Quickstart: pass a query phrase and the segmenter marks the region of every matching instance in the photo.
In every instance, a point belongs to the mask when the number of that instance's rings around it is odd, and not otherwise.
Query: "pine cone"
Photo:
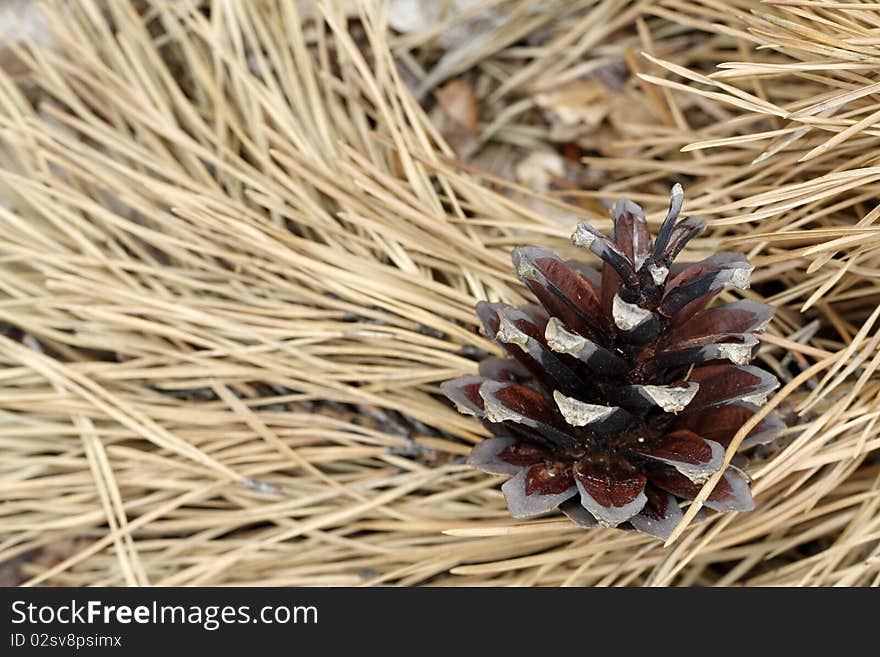
[[[702,219],[686,218],[676,224],[683,200],[681,186],[675,185],[669,210],[653,244],[643,210],[627,200],[619,200],[613,211],[614,232],[612,239],[581,223],[572,237],[575,245],[591,249],[603,262],[602,275],[577,261],[564,261],[551,251],[540,247],[521,247],[512,252],[516,274],[541,303],[516,309],[503,303],[479,303],[476,309],[486,334],[500,343],[511,357],[481,361],[478,376],[464,376],[441,386],[460,411],[479,417],[494,435],[473,448],[468,463],[487,473],[513,476],[501,488],[515,518],[531,517],[559,508],[580,526],[622,526],[666,539],[681,517],[679,501],[693,499],[707,479],[723,466],[725,449],[737,431],[779,384],[767,371],[747,365],[757,341],[752,333],[765,327],[773,315],[773,307],[747,300],[706,308],[725,285],[746,289],[752,268],[741,254],[719,253],[695,264],[678,267],[672,263],[686,244],[706,227]],[[754,507],[747,480],[737,468],[729,466],[705,504],[716,511],[747,511]],[[744,447],[771,441],[785,427],[772,414],[760,422],[745,439]]]

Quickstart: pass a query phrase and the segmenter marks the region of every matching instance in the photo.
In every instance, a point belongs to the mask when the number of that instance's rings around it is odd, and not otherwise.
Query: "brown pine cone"
[[[505,348],[510,358],[481,361],[479,374],[443,383],[443,390],[462,412],[478,416],[494,435],[473,448],[470,465],[491,474],[512,475],[501,488],[514,518],[540,515],[558,507],[577,524],[631,527],[665,539],[681,518],[680,501],[694,499],[705,481],[722,467],[725,449],[737,431],[779,384],[774,375],[748,364],[757,341],[753,334],[768,324],[774,309],[747,299],[708,308],[708,304],[726,285],[746,289],[752,268],[741,254],[719,253],[695,264],[678,267],[672,263],[686,244],[706,227],[702,219],[686,218],[676,224],[682,203],[682,189],[675,185],[668,214],[653,242],[641,207],[622,199],[613,211],[614,231],[611,240],[586,224],[579,224],[572,238],[575,245],[591,249],[603,262],[602,274],[577,261],[565,261],[544,247],[524,247],[513,250],[515,272],[541,304],[517,308],[501,303],[478,303],[477,311],[485,332]],[[754,507],[747,480],[738,469],[729,466],[705,504],[716,511],[748,511]],[[769,442],[785,427],[775,415],[769,415],[752,430],[741,447]]]

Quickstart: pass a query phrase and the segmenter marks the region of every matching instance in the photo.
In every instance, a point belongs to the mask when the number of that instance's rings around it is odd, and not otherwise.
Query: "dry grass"
[[[880,8],[872,3],[755,1],[496,0],[420,24],[395,1],[389,31],[384,2],[215,1],[202,13],[189,2],[83,2],[43,8],[55,30],[55,45],[7,43],[17,62],[0,75],[0,561],[19,562],[29,585],[714,585],[860,585],[880,583],[880,398],[880,163]],[[523,298],[506,254],[514,244],[541,243],[574,254],[566,239],[578,219],[608,227],[605,205],[622,193],[644,204],[655,220],[673,181],[686,185],[686,210],[709,217],[711,229],[688,254],[695,259],[719,247],[745,249],[757,267],[749,295],[779,306],[760,357],[785,383],[773,400],[792,426],[784,441],[751,460],[757,511],[684,524],[670,547],[642,535],[606,530],[582,531],[560,518],[514,523],[506,514],[497,479],[469,470],[461,459],[482,429],[442,401],[438,382],[475,370],[475,356],[494,347],[475,333],[474,301]]]

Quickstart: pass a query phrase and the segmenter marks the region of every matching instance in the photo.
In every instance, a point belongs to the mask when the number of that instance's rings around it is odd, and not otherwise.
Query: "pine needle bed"
[[[0,564],[26,585],[436,585],[443,586],[728,585],[868,585],[880,583],[880,323],[879,10],[870,3],[767,1],[508,0],[467,3],[433,21],[419,2],[104,2],[43,3],[40,39],[5,40],[0,86]],[[688,513],[667,546],[646,536],[607,529],[579,530],[560,515],[523,523],[508,518],[497,479],[468,468],[463,457],[485,435],[478,422],[458,414],[439,392],[439,382],[476,371],[476,355],[498,350],[476,331],[476,300],[524,301],[528,294],[510,270],[511,247],[537,243],[573,255],[568,237],[579,220],[608,228],[607,204],[623,194],[642,204],[656,227],[674,181],[687,187],[686,212],[707,217],[710,229],[684,253],[692,260],[722,248],[746,252],[756,269],[746,297],[774,304],[778,313],[762,338],[759,362],[784,383],[769,403],[790,425],[782,441],[755,454],[749,467],[757,510],[694,522]]]

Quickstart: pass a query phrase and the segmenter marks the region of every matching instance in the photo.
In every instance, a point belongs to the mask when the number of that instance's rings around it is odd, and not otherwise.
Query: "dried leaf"
[[[474,135],[478,134],[478,108],[471,86],[465,81],[459,78],[448,82],[435,92],[438,103],[447,116]]]

